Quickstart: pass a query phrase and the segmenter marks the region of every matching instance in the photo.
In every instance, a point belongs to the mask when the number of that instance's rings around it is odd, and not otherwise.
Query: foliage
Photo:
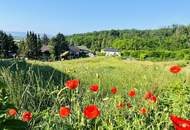
[[[68,41],[73,44],[78,45],[85,45],[90,48],[94,50],[100,50],[107,47],[113,47],[118,49],[122,51],[125,50],[177,50],[189,48],[190,42],[189,37],[190,39],[190,26],[176,25],[172,25],[172,26],[159,29],[149,30],[137,30],[133,29],[131,30],[116,30],[104,31],[88,33],[80,34],[75,34],[67,37]]]
[[[27,32],[26,40],[21,41],[19,45],[19,49],[20,55],[28,57],[32,59],[40,59],[41,55],[40,50],[43,44],[49,47],[50,54],[52,59],[60,60],[60,54],[61,54],[68,50],[68,45],[84,45],[88,48],[94,51],[99,52],[105,48],[115,48],[121,51],[137,51],[130,54],[134,57],[138,57],[141,59],[146,59],[146,57],[159,57],[160,60],[167,58],[174,58],[178,59],[180,58],[189,59],[189,54],[184,53],[179,50],[189,49],[190,45],[190,25],[185,26],[183,25],[173,25],[168,27],[158,29],[148,30],[138,30],[134,29],[128,30],[111,30],[95,32],[79,34],[75,34],[67,36],[62,35],[64,34],[58,33],[55,37],[50,38],[45,34],[41,37],[33,32]],[[1,47],[0,45],[1,56],[5,51],[4,55],[6,58],[7,51],[13,50],[17,50],[13,40],[12,36],[9,36],[5,33],[1,32],[0,35]],[[139,51],[144,51],[144,53],[138,54]],[[172,51],[178,51],[175,55]]]
[[[7,35],[5,32],[1,31],[0,32],[0,59],[1,57],[8,58],[9,58],[9,52],[16,53],[17,53],[18,47],[14,42],[14,40],[12,36],[11,35]]]
[[[133,61],[127,62],[116,58],[100,57],[69,61],[59,62],[51,62],[30,61],[26,62],[6,60],[0,61],[0,78],[7,86],[7,92],[10,93],[9,100],[13,102],[19,111],[30,110],[34,114],[34,118],[29,125],[31,129],[47,129],[51,130],[68,129],[172,129],[171,123],[169,120],[169,114],[173,113],[181,116],[187,120],[189,117],[189,82],[189,66],[182,68],[182,72],[178,74],[171,74],[168,70],[170,66],[176,64],[185,66],[186,61],[170,62],[164,62],[160,63],[156,62],[140,61]],[[82,114],[82,110],[89,104],[96,104],[101,111],[101,115],[97,119],[89,120]],[[157,98],[157,102],[150,107],[143,98],[146,91],[152,91]],[[65,88],[65,84],[68,79],[79,79],[80,83],[76,90],[69,90]],[[65,118],[61,118],[58,113],[61,106],[67,106],[71,108],[71,115]],[[131,103],[132,107],[129,109],[127,106],[122,109],[118,109],[116,105],[125,101]],[[91,92],[89,88],[92,84],[97,84],[99,88],[98,92]],[[137,96],[131,97],[127,95],[133,87]],[[138,112],[143,107],[147,108],[147,114],[143,115]],[[114,94],[110,91],[113,86],[117,88],[117,93]]]
[[[22,121],[18,119],[16,119],[7,114],[9,109],[12,108],[16,109],[14,105],[9,103],[9,96],[6,91],[5,86],[6,86],[1,80],[0,82],[0,129],[3,130],[27,130],[28,125],[27,124],[27,123]]]
[[[41,39],[42,46],[43,45],[48,45],[49,41],[50,40],[46,34],[44,34]]]
[[[29,51],[28,46],[24,40],[21,40],[19,46],[19,53],[18,51],[19,55],[20,56],[27,57],[28,53],[28,49]]]
[[[60,33],[55,36],[57,37],[53,37],[51,40],[50,45],[52,47],[49,47],[53,49],[51,51],[54,55],[56,60],[59,60],[60,58],[60,56],[63,52],[68,51],[68,42],[66,40],[64,35]]]
[[[40,51],[42,44],[41,46],[41,41],[40,36],[36,34],[33,32],[27,32],[26,43],[27,48],[26,46],[27,50],[28,49],[27,55],[29,58],[38,59],[40,55]]]
[[[122,56],[125,57],[131,57],[136,58],[142,60],[161,60],[159,61],[164,60],[179,60],[183,59],[185,60],[189,60],[190,53],[190,49],[184,49],[175,51],[157,50],[141,50],[137,51],[131,50],[126,50],[122,52]]]

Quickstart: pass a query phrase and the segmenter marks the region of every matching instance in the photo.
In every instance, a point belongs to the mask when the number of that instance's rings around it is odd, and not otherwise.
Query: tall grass
[[[26,62],[22,61],[0,61],[0,81],[5,84],[1,85],[6,88],[9,94],[9,101],[15,104],[19,111],[19,113],[26,110],[33,112],[33,119],[30,123],[31,129],[37,130],[44,129],[50,130],[75,129],[105,129],[109,130],[116,129],[138,129],[145,129],[158,130],[169,129],[173,128],[169,119],[169,114],[174,113],[186,118],[190,118],[190,113],[189,74],[190,70],[185,61],[173,62],[146,62],[134,61],[128,62],[115,58],[99,57],[101,58],[83,59],[70,61],[54,62],[48,62],[30,61]],[[98,118],[93,120],[89,120],[85,118],[82,112],[83,108],[90,104],[96,104],[101,111],[101,116]],[[149,90],[153,91],[157,98],[157,102],[151,106],[148,106],[147,101],[143,99],[145,92]],[[71,91],[65,88],[65,82],[69,79],[80,79],[80,84],[75,91]],[[71,109],[71,114],[68,118],[61,119],[58,113],[60,106],[69,106]],[[176,76],[167,71],[169,67],[175,64],[179,64],[184,66],[183,71]],[[116,104],[126,101],[132,103],[132,108],[129,109],[126,105],[124,109],[117,109]],[[89,90],[89,85],[98,84],[100,88],[99,93],[94,93]],[[132,88],[135,88],[136,92],[136,97],[132,98],[127,95],[128,91]],[[139,111],[141,107],[146,107],[148,111],[145,115],[140,114]],[[116,95],[111,94],[110,89],[113,86],[117,87],[118,91]]]

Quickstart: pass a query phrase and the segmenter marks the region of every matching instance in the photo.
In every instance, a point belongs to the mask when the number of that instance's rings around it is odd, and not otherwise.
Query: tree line
[[[0,31],[0,57],[3,57],[8,58],[9,51],[10,52],[15,52],[16,53],[18,49],[18,47],[14,42],[14,40],[12,36],[10,35],[8,35],[2,31]]]
[[[183,49],[188,49],[190,46],[190,25],[184,26],[186,25],[174,25],[167,27],[158,29],[146,30],[138,30],[134,29],[126,30],[113,30],[94,32],[88,33],[76,34],[65,36],[59,32],[55,37],[50,38],[45,34],[42,36],[33,32],[29,31],[26,36],[24,40],[20,41],[20,43],[16,44],[12,36],[7,34],[0,30],[0,56],[5,58],[8,57],[9,52],[17,52],[17,56],[18,55],[26,57],[33,59],[38,59],[42,56],[41,50],[42,46],[46,45],[49,49],[50,53],[50,57],[56,60],[60,60],[60,55],[65,52],[69,50],[69,45],[85,45],[90,49],[94,51],[99,52],[104,48],[115,48],[123,52],[129,51],[138,51],[142,50],[155,51],[165,51],[163,50],[172,51],[177,51]]]
[[[171,50],[175,50],[186,49],[190,47],[190,25],[186,26],[182,25],[174,25],[167,27],[158,29],[148,30],[138,30],[134,29],[128,30],[113,30],[96,32],[90,33],[80,34],[76,34],[69,36],[68,37],[68,41],[73,44],[80,45],[85,45],[91,49],[94,50],[99,51],[104,48],[109,47],[117,48],[118,49],[122,51],[123,50]]]
[[[18,53],[16,54],[23,57],[27,57],[31,59],[40,59],[42,55],[41,49],[43,45],[47,46],[49,48],[48,52],[49,51],[51,55],[55,60],[59,60],[60,58],[61,53],[62,53],[69,50],[68,49],[69,44],[66,40],[65,36],[63,34],[59,33],[54,37],[51,38],[51,39],[45,34],[42,36],[40,36],[40,35],[30,31],[26,33],[26,38],[22,40],[17,44],[15,42],[13,38],[14,37],[9,34],[9,35],[2,31],[0,31],[0,57],[4,58],[8,58],[9,53]]]
[[[60,58],[61,53],[68,51],[68,45],[69,45],[67,41],[66,40],[65,36],[63,34],[59,33],[54,37],[50,39],[45,33],[42,37],[38,34],[38,35],[33,32],[27,32],[26,39],[22,41],[21,41],[19,46],[20,50],[19,54],[25,56],[26,56],[33,59],[39,59],[41,57],[42,53],[41,54],[41,49],[43,45],[48,46],[49,50],[47,50],[51,53],[51,57],[54,58],[56,59],[54,60],[59,60]]]

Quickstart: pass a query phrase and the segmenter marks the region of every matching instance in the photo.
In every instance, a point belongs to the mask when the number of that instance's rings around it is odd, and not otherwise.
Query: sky
[[[173,24],[183,24],[187,25],[190,24],[190,0],[0,0],[0,30],[7,31],[25,32],[30,30],[39,33],[55,34],[59,32],[63,33],[67,35],[76,33],[80,33],[96,31],[114,29],[151,29],[163,27],[166,27]]]

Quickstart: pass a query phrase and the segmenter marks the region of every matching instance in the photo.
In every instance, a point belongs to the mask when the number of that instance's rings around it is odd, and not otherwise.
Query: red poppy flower
[[[117,88],[116,87],[112,87],[111,90],[112,94],[116,94],[117,90]]]
[[[152,92],[148,91],[145,95],[144,98],[146,99],[150,99],[152,96],[153,95]]]
[[[100,115],[100,112],[96,105],[88,105],[90,106],[86,106],[83,111],[84,116],[89,119],[93,119],[96,118]]]
[[[120,103],[115,106],[119,109],[123,109],[125,107],[125,103]]]
[[[173,123],[174,126],[176,130],[190,130],[190,120],[185,120],[181,118],[174,115],[171,115],[170,118]]]
[[[74,89],[77,88],[78,84],[79,84],[79,80],[68,80],[66,83],[66,87],[70,89]]]
[[[59,109],[59,113],[60,117],[64,118],[68,116],[69,116],[70,112],[70,109],[66,107],[62,107]]]
[[[90,90],[96,92],[97,92],[99,88],[98,85],[92,85],[91,87],[90,85]]]
[[[145,107],[142,107],[140,110],[140,112],[141,114],[145,114],[147,111]]]
[[[150,100],[153,102],[156,102],[157,99],[156,96],[152,95],[154,96],[151,96]]]
[[[131,89],[128,94],[130,97],[134,97],[135,95],[135,90],[133,89]]]
[[[26,122],[30,121],[32,118],[32,113],[30,112],[24,112],[22,116],[22,120]]]
[[[15,108],[10,108],[12,109],[8,109],[8,115],[11,116],[16,116],[17,112]]]
[[[170,67],[170,72],[176,74],[180,72],[181,71],[181,67],[176,65],[177,66],[174,66]]]

